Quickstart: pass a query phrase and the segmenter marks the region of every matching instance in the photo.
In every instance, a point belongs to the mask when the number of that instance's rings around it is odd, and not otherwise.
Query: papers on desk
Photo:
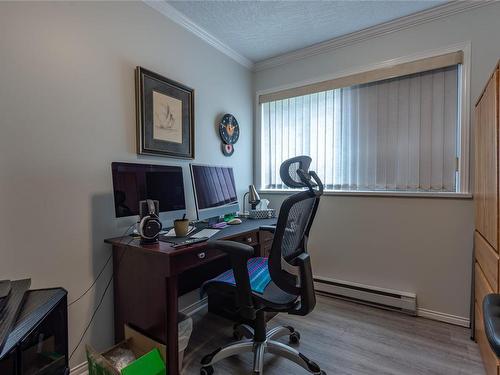
[[[188,236],[195,239],[205,237],[209,238],[216,234],[220,230],[216,229],[203,229],[200,231],[190,236],[188,235],[193,232],[196,228],[195,226],[189,226],[188,231],[188,233],[186,237]],[[168,232],[163,232],[160,234],[169,237],[176,237],[174,228],[171,228]]]
[[[161,232],[161,234],[165,236],[174,237],[176,236],[174,228],[172,228],[167,232]],[[187,236],[197,228],[194,226],[189,226]]]
[[[204,229],[192,235],[191,238],[200,238],[205,237],[209,238],[216,234],[216,233],[220,231],[217,229]]]

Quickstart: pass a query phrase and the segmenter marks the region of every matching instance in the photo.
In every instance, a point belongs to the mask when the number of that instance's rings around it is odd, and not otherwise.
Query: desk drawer
[[[493,291],[498,291],[498,267],[499,255],[489,244],[482,236],[481,234],[476,231],[475,234],[475,257],[481,268]]]
[[[477,262],[475,264],[475,299],[482,313],[482,303],[484,298],[487,294],[494,293],[491,287],[487,281],[485,276],[483,272],[479,266]]]
[[[205,263],[218,258],[219,258],[225,255],[220,251],[215,249],[206,249],[206,247],[201,246],[188,252],[184,252],[175,256],[171,258],[172,265],[170,267],[175,270],[177,274],[191,268],[197,267]]]
[[[269,256],[269,254],[271,250],[274,236],[274,234],[266,231],[261,231],[259,232],[260,240],[260,244],[261,252],[262,256]]]
[[[246,244],[252,246],[254,246],[258,244],[258,232],[253,232],[246,234],[228,238],[228,240]]]

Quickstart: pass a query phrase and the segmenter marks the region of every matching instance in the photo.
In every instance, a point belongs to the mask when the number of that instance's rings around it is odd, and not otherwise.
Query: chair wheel
[[[200,375],[210,375],[214,374],[214,368],[212,366],[208,366],[206,367],[202,367],[200,370]]]
[[[311,372],[314,374],[321,375],[325,374],[323,370],[321,370],[318,364],[310,360],[305,357],[301,356],[306,362],[310,372]]]
[[[300,340],[301,337],[299,332],[296,331],[289,335],[289,339],[290,343],[294,344],[298,344]]]

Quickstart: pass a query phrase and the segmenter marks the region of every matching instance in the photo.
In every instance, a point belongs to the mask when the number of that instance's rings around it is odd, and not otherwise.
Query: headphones
[[[142,241],[149,242],[155,242],[158,240],[158,236],[162,228],[162,224],[156,211],[156,206],[153,200],[148,199],[146,202],[148,210],[148,214],[143,217],[140,221],[139,226],[139,233]]]

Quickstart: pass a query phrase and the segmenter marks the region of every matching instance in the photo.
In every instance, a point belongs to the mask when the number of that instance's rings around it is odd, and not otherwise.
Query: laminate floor
[[[469,337],[469,330],[448,324],[369,307],[323,296],[318,296],[318,302],[314,311],[306,317],[298,317],[281,313],[269,322],[270,327],[277,325],[291,325],[301,333],[301,342],[296,348],[320,365],[328,375],[372,375],[379,374],[412,375],[422,374],[429,375],[485,375],[478,347]],[[200,368],[199,362],[204,355],[225,344],[232,342],[232,326],[231,322],[202,310],[194,316],[194,331],[188,348],[185,354],[183,375],[198,375]],[[224,374],[252,374],[252,354],[245,354],[224,360],[215,365],[215,375]],[[303,369],[289,361],[267,354],[264,370],[265,375],[307,374]],[[288,342],[285,336],[281,341]]]

